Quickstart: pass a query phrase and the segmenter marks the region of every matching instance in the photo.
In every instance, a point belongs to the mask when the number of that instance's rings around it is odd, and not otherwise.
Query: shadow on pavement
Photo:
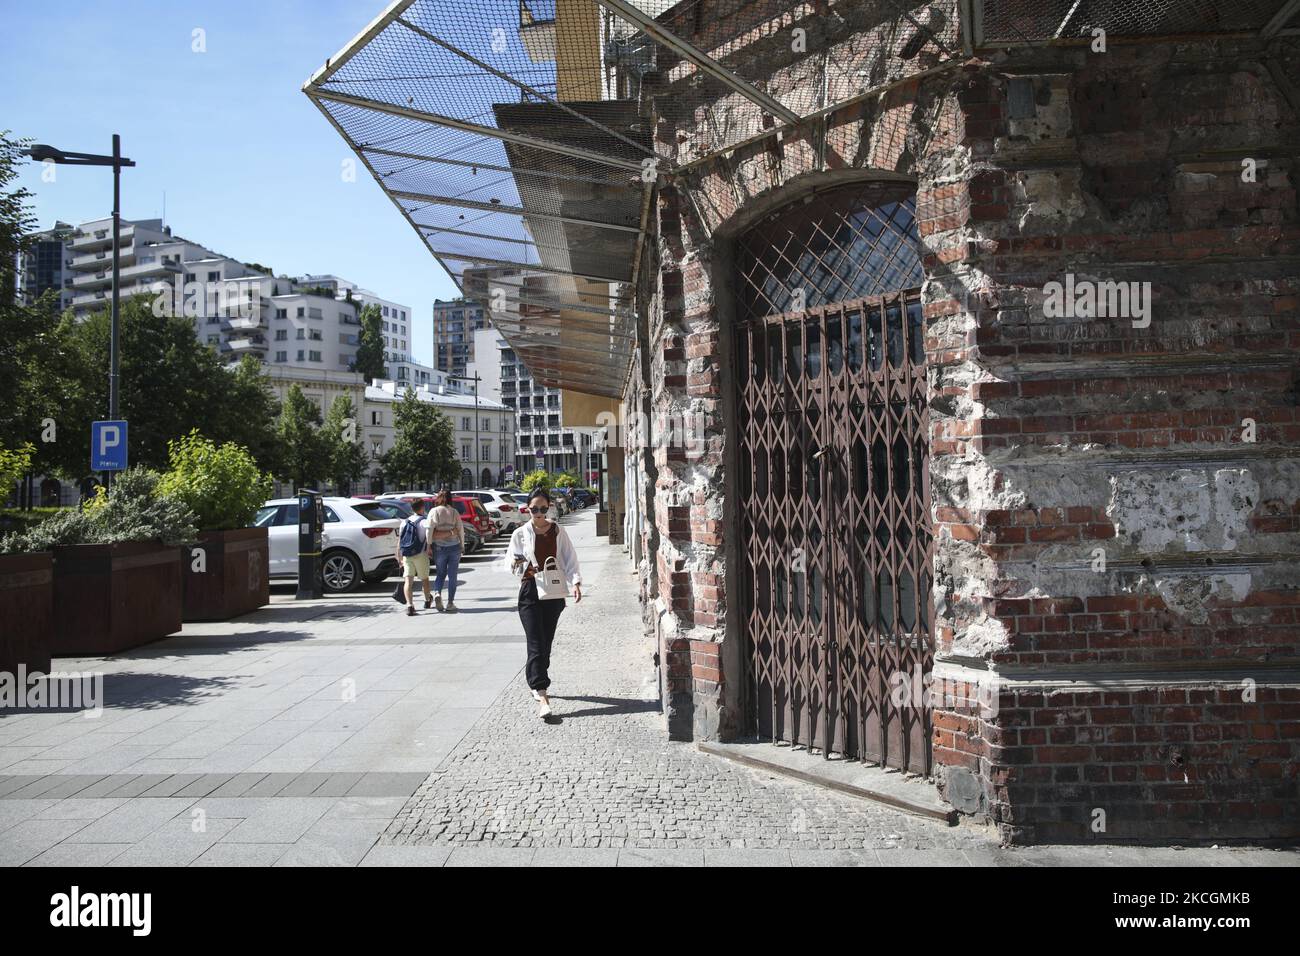
[[[238,682],[236,678],[215,677],[209,678],[174,674],[118,672],[100,675],[103,689],[76,688],[84,695],[93,694],[94,700],[83,696],[79,706],[0,708],[0,717],[28,714],[75,713],[91,710],[96,702],[106,710],[120,709],[145,710],[176,705],[193,705],[219,693]],[[73,701],[70,684],[80,681],[46,680],[48,700]],[[80,674],[93,674],[93,671],[81,671]],[[52,668],[56,679],[59,669]]]
[[[588,708],[574,711],[567,711],[559,716],[566,718],[589,716],[613,716],[652,712],[659,712],[660,706],[658,702],[638,699],[575,696],[569,697],[551,694],[550,701],[575,701],[603,705],[599,707]]]

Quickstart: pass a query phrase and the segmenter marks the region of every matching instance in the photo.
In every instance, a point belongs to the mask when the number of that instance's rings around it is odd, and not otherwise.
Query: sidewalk
[[[625,554],[594,538],[594,513],[564,519],[584,565],[584,600],[562,615],[552,662],[554,721],[542,723],[522,678],[525,645],[514,605],[515,579],[493,564],[505,541],[462,564],[459,616],[425,612],[408,619],[388,596],[393,582],[342,598],[294,602],[291,588],[278,588],[272,605],[233,624],[187,625],[182,635],[113,659],[58,662],[63,670],[103,670],[107,708],[99,719],[54,712],[0,715],[0,865],[736,865],[1031,865],[1124,863],[1142,865],[1296,865],[1297,853],[1259,850],[1164,850],[1094,847],[1003,850],[986,829],[947,825],[703,754],[693,744],[668,742],[654,696],[653,670]]]

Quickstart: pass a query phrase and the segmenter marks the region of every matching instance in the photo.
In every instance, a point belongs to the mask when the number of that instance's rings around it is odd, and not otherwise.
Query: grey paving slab
[[[343,797],[358,783],[363,776],[363,772],[331,772],[324,775],[326,779],[313,793],[313,795],[323,797],[329,796],[334,797]]]
[[[125,802],[125,798],[78,798],[67,798],[59,800],[52,806],[36,815],[42,819],[81,819],[90,820],[97,819],[121,806]]]
[[[88,824],[83,820],[54,820],[28,819],[7,828],[0,835],[0,866],[21,866],[83,829]]]
[[[76,795],[78,799],[96,799],[106,797],[136,779],[137,775],[108,774],[103,776],[95,783],[79,791]]]
[[[275,773],[265,773],[260,780],[245,791],[244,796],[274,796],[278,794],[296,778],[297,774]]]
[[[23,865],[31,867],[95,867],[106,866],[118,855],[131,848],[132,844],[88,844],[58,843]]]
[[[616,848],[597,848],[593,849],[564,847],[542,847],[535,851],[530,865],[534,867],[617,867],[620,851]]]
[[[122,786],[109,792],[107,796],[134,797],[140,796],[153,787],[161,784],[169,778],[171,774],[141,773],[132,776],[124,782]]]
[[[292,843],[297,841],[325,814],[334,801],[329,798],[278,798],[270,801],[263,807],[245,819],[226,836],[223,842],[256,843]]]
[[[704,866],[709,867],[788,867],[792,865],[790,850],[784,849],[706,848],[704,852]]]
[[[929,867],[971,867],[971,862],[961,850],[944,848],[914,849],[910,848],[878,849],[877,855],[883,867],[910,867],[914,866]]]
[[[263,773],[236,773],[228,777],[226,781],[207,795],[214,797],[237,797],[243,795],[267,775]]]
[[[791,865],[795,867],[877,867],[881,865],[878,853],[873,850],[827,850],[793,849],[790,852]]]
[[[160,797],[154,798],[128,800],[120,806],[87,825],[72,837],[72,842],[87,843],[136,843],[144,839],[190,807],[194,801],[183,798]]]
[[[37,816],[57,804],[57,800],[34,798],[32,799],[15,799],[0,801],[0,832],[14,825]]]
[[[23,788],[32,782],[32,778],[18,775],[0,777],[0,798],[6,797],[12,792]]]
[[[626,848],[619,851],[618,866],[683,867],[704,867],[704,849],[680,849]]]
[[[407,796],[414,793],[425,780],[428,774],[418,772],[398,773],[372,772],[364,774],[348,792],[348,796]]]
[[[170,821],[111,860],[110,866],[149,866],[168,867],[189,865],[238,824],[235,820],[206,818],[196,819],[183,815]]]
[[[13,799],[31,799],[40,797],[48,791],[57,787],[60,783],[58,775],[37,775],[27,776],[25,785],[10,792],[6,797]]]
[[[403,797],[374,797],[361,796],[338,798],[327,812],[326,817],[391,820],[402,809],[407,799]]]
[[[331,774],[320,772],[306,772],[299,775],[280,791],[280,796],[310,796],[330,778]]]
[[[277,860],[275,866],[358,866],[376,842],[385,825],[383,820],[349,819],[324,817],[302,835],[285,854]]]
[[[442,867],[452,852],[452,848],[446,845],[436,846],[376,845],[370,849],[359,865],[369,867]]]
[[[530,848],[510,847],[461,847],[455,848],[445,862],[445,867],[527,867],[531,865],[535,850]]]
[[[272,867],[280,857],[291,848],[292,844],[216,843],[189,865],[194,866],[247,867]]]

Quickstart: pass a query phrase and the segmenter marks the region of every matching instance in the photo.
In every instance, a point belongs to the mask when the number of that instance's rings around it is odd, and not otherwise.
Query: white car
[[[480,490],[452,491],[453,496],[476,498],[481,502],[499,531],[511,531],[528,520],[528,515],[522,511],[511,493],[478,489]]]
[[[373,500],[339,497],[323,497],[325,519],[322,538],[321,572],[323,588],[326,593],[345,593],[356,589],[362,582],[375,583],[399,571],[399,566],[395,556],[401,520],[392,517],[392,510]],[[298,503],[296,497],[267,501],[254,516],[253,526],[268,528],[270,559],[269,578],[296,579],[298,572]]]

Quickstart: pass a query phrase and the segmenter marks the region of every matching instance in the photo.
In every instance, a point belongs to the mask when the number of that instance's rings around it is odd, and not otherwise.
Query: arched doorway
[[[929,709],[917,691],[927,686],[933,658],[924,326],[920,294],[923,276],[912,185],[896,182],[860,182],[813,193],[766,216],[737,238],[738,513],[741,521],[741,626],[748,638],[751,710],[759,735],[917,772],[930,772]]]

